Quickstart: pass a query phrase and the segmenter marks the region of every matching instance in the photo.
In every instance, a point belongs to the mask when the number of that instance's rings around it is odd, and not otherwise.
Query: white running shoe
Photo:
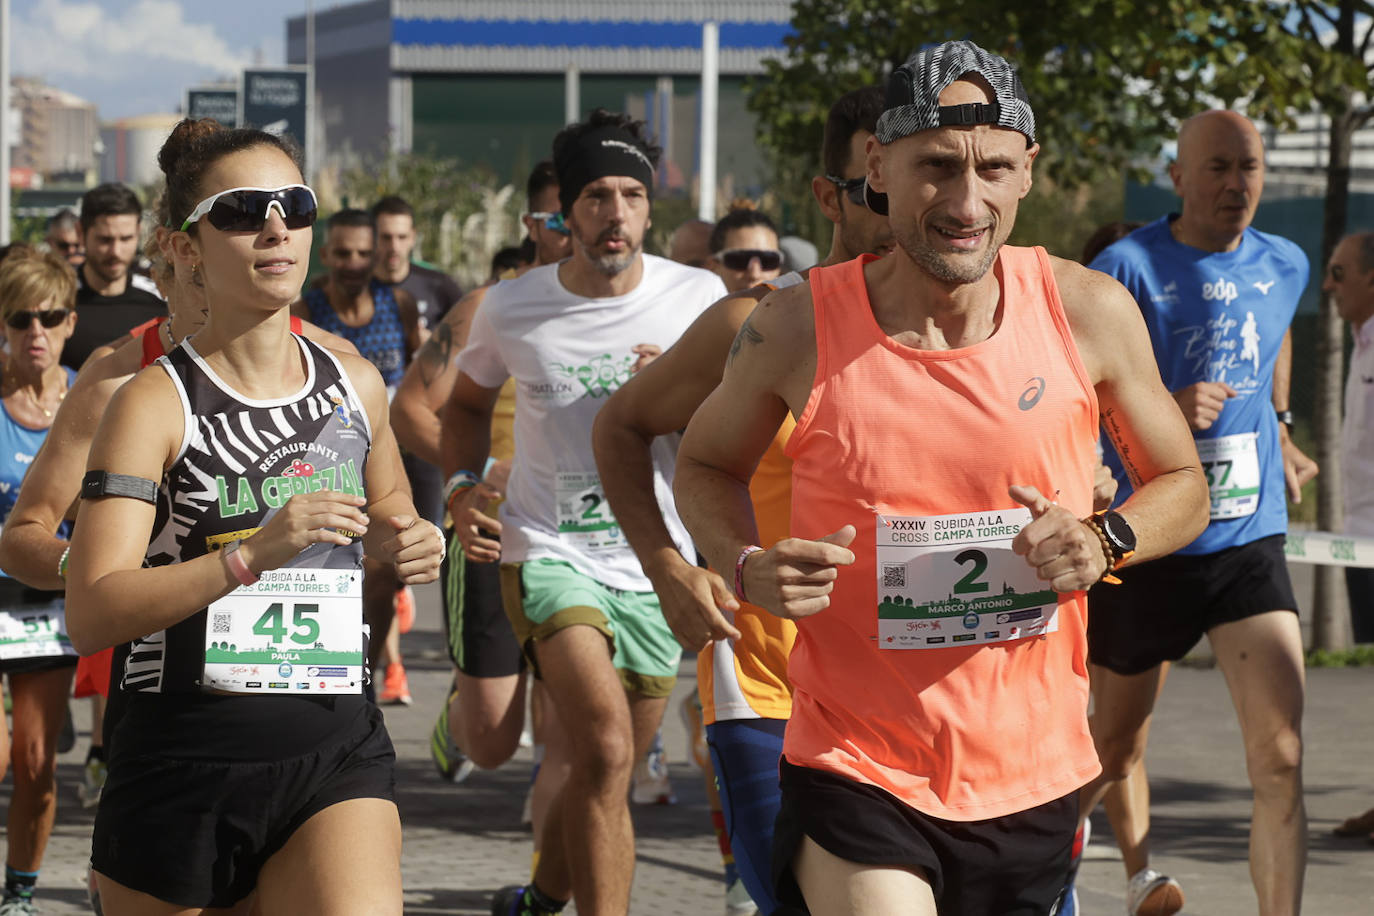
[[[647,754],[635,766],[632,777],[631,800],[636,805],[674,805],[677,801],[670,781],[660,733],[655,736],[654,742]]]
[[[1172,916],[1180,911],[1184,904],[1184,896],[1180,886],[1176,881],[1152,868],[1143,868],[1129,879],[1127,891],[1127,910],[1130,916]]]
[[[108,773],[108,767],[106,761],[92,758],[86,761],[83,772],[83,782],[77,786],[79,800],[84,808],[92,808],[98,805],[103,787]]]
[[[741,879],[737,878],[727,891],[725,899],[726,905],[725,916],[758,916],[759,912],[757,907],[750,896]]]

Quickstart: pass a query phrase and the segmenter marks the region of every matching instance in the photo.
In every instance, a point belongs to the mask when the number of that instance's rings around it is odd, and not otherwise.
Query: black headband
[[[571,148],[561,162],[556,163],[558,173],[560,205],[565,216],[569,215],[573,204],[587,184],[607,176],[623,176],[639,180],[652,195],[655,168],[635,136],[622,127],[608,125],[588,132],[572,141]]]

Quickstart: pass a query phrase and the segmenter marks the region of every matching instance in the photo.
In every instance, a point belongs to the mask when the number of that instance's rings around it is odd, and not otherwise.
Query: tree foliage
[[[797,0],[785,57],[766,63],[767,73],[751,83],[749,105],[761,121],[761,141],[781,159],[817,163],[825,114],[836,97],[849,89],[880,83],[916,49],[948,39],[967,38],[1016,62],[1037,116],[1046,169],[1060,187],[1089,182],[1160,150],[1184,118],[1212,104],[1230,106],[1244,100],[1250,116],[1286,127],[1296,113],[1333,99],[1341,86],[1357,85],[1364,77],[1363,68],[1325,52],[1317,33],[1331,19],[1328,8],[1315,3],[1254,0],[1046,0],[1035,4],[998,0],[965,0],[957,4],[931,2],[893,3],[888,0]]]
[[[415,255],[433,263],[470,286],[486,280],[491,257],[499,248],[519,243],[524,234],[519,219],[524,197],[512,186],[504,184],[486,167],[468,165],[456,159],[407,152],[347,169],[338,176],[333,192],[339,205],[366,209],[385,195],[400,195],[414,208],[418,242]]]

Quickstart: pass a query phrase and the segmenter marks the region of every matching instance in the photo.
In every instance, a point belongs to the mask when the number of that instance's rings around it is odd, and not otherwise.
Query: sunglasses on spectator
[[[72,309],[64,308],[40,310],[17,310],[10,313],[5,319],[6,324],[11,328],[17,330],[26,330],[30,327],[33,320],[37,319],[44,328],[51,329],[57,327],[72,313]]]
[[[542,221],[544,227],[564,235],[570,234],[570,229],[566,226],[563,213],[559,212],[534,211],[526,214],[531,218],[537,221]]]
[[[855,205],[867,208],[879,215],[886,215],[888,211],[887,194],[868,189],[866,177],[862,177],[847,179],[831,175],[825,175],[826,179],[836,185],[837,189],[842,193]]]
[[[762,270],[771,271],[780,269],[782,264],[782,252],[778,250],[760,249],[729,249],[717,252],[712,256],[728,269],[739,271],[747,270],[752,260],[757,259]]]
[[[81,242],[68,242],[59,240],[50,243],[51,247],[56,250],[65,253],[72,253],[80,250],[81,246]]]
[[[245,187],[229,189],[218,193],[200,202],[180,227],[183,232],[203,217],[216,229],[226,232],[260,232],[273,208],[277,209],[287,229],[297,230],[311,226],[317,219],[317,199],[312,189],[303,185],[290,185],[272,189]]]

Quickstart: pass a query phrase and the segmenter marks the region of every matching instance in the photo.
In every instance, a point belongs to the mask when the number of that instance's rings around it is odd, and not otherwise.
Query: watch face
[[[1123,517],[1118,512],[1108,511],[1102,518],[1104,529],[1109,538],[1125,552],[1135,551],[1136,547],[1136,537],[1133,531]]]

